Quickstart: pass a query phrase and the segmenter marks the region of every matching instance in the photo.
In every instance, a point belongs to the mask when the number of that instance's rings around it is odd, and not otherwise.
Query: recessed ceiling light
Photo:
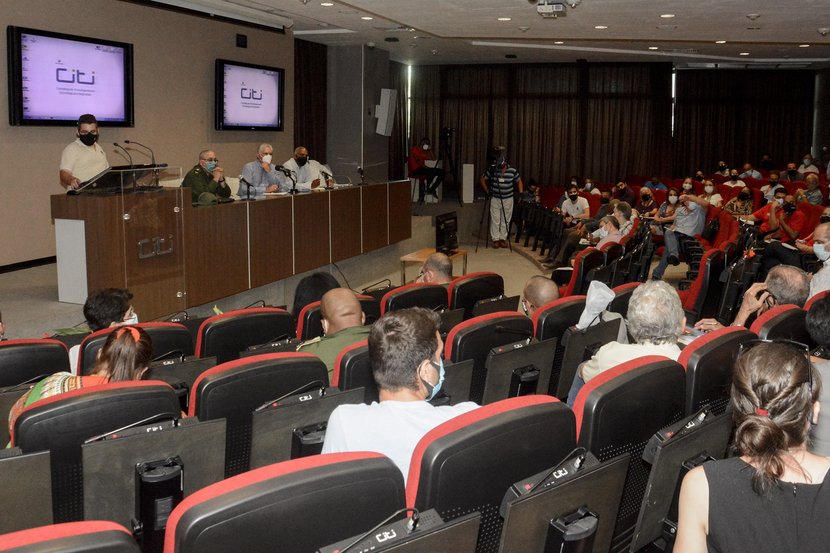
[[[716,43],[714,44],[726,44],[727,41],[725,40],[719,40],[714,42]]]
[[[560,45],[564,44],[564,41],[554,41],[555,46],[556,45]]]
[[[661,14],[660,17],[666,19],[674,18],[676,14],[672,14],[668,13],[666,14]]]
[[[810,44],[801,44],[797,47],[801,48],[805,48],[810,47]]]
[[[362,16],[361,19],[364,20],[368,21],[373,20],[373,17],[369,16]]]
[[[598,30],[603,30],[608,29],[608,26],[604,25],[596,25],[594,28]]]
[[[751,54],[748,52],[740,52],[739,55],[742,56],[748,56]]]
[[[651,46],[647,48],[650,50],[657,50],[660,48],[656,46]]]
[[[334,6],[334,3],[332,2],[321,2],[320,5],[324,7],[329,7]]]
[[[510,21],[513,19],[509,17],[498,17],[497,20],[503,22]]]

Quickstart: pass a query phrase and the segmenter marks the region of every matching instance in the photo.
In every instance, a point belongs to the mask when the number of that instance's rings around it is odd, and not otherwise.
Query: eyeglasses
[[[219,159],[217,158],[206,158],[202,160],[208,162],[219,162]]]
[[[807,381],[811,397],[813,390],[813,386],[812,363],[810,357],[810,351],[809,346],[803,343],[791,340],[783,339],[755,339],[741,343],[738,349],[738,357],[753,348],[761,344],[783,344],[789,346],[797,353],[805,356],[809,367]]]
[[[521,306],[523,311],[526,316],[530,316],[529,315],[528,303],[526,299],[522,298],[521,301]]]

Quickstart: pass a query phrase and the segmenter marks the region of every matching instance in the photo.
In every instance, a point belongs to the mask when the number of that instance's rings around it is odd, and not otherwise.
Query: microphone
[[[156,163],[153,150],[147,146],[140,143],[136,141],[126,140],[125,138],[124,142],[127,144],[133,144],[141,147],[149,151],[150,152],[151,160],[152,165],[156,166]]]
[[[361,184],[366,184],[366,180],[364,172],[364,169],[358,165],[357,170],[357,171],[361,179]]]
[[[289,176],[292,172],[291,170],[282,165],[278,165],[273,168],[283,173],[284,175]]]
[[[112,145],[120,149],[125,153],[129,160],[130,166],[132,168],[134,164],[131,156],[127,149],[123,147],[123,146],[116,142],[115,141]]]
[[[239,180],[240,182],[245,184],[248,187],[254,186],[246,180],[242,175],[239,175]]]

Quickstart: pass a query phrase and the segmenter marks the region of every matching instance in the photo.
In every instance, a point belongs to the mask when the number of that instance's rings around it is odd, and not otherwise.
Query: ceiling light
[[[657,50],[660,48],[656,46],[651,46],[647,48],[650,50]]]
[[[554,41],[555,46],[556,45],[560,45],[564,44],[564,41]]]
[[[577,6],[581,4],[582,0],[566,0],[568,5],[573,9],[577,7]]]
[[[757,20],[760,16],[760,14],[754,13],[751,13],[746,15],[746,17],[752,21],[753,21]]]
[[[503,22],[511,21],[513,19],[509,17],[498,17],[497,20]]]
[[[726,44],[727,41],[725,40],[719,40],[714,42],[716,43],[714,44]]]
[[[671,14],[667,13],[668,14],[661,14],[660,17],[666,19],[674,18],[675,16],[675,14]]]
[[[828,36],[826,35],[830,34],[830,28],[826,27],[822,27],[817,29],[817,32],[823,36]]]
[[[522,32],[526,32],[531,28],[528,26],[519,26],[518,29],[519,30]]]
[[[334,3],[332,2],[321,2],[320,5],[324,7],[329,7],[334,6]]]
[[[362,16],[361,19],[367,21],[373,20],[373,17],[369,16]]]
[[[748,52],[740,52],[739,55],[742,56],[748,56],[751,54]]]
[[[801,48],[805,48],[810,47],[810,44],[801,44],[797,47]]]
[[[598,30],[603,30],[608,29],[608,26],[604,25],[596,25],[594,28]]]

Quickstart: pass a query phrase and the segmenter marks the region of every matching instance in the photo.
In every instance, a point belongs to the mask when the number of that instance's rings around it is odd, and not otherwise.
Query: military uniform
[[[199,164],[196,164],[185,176],[182,183],[182,187],[190,187],[192,194],[192,202],[197,204],[200,195],[206,192],[213,194],[220,197],[229,197],[231,193],[230,187],[221,185],[218,181],[213,180],[212,174]]]
[[[367,339],[370,331],[371,326],[357,326],[343,329],[334,334],[323,337],[319,337],[308,340],[300,344],[297,348],[297,352],[311,353],[317,355],[324,363],[328,369],[330,381],[334,368],[337,357],[342,350],[348,346],[361,341]]]

